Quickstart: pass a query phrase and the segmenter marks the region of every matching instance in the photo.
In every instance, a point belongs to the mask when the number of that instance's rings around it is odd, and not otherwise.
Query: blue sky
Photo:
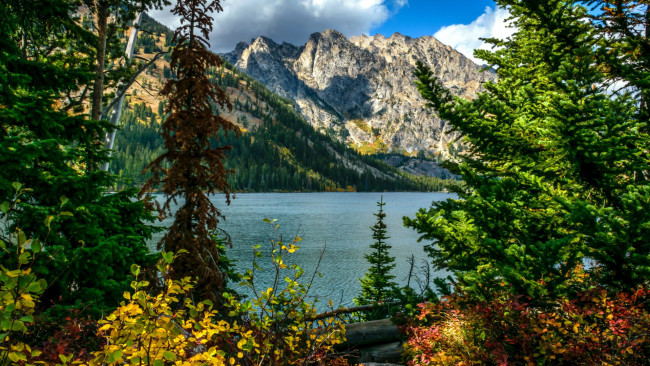
[[[381,25],[371,29],[370,34],[379,33],[388,36],[395,32],[399,32],[412,37],[417,37],[425,35],[432,35],[444,26],[455,24],[469,24],[485,12],[486,7],[494,7],[495,3],[491,0],[410,0]]]
[[[248,42],[260,36],[266,36],[279,43],[286,42],[301,45],[307,41],[310,34],[334,28],[349,37],[355,35],[380,33],[389,36],[396,32],[413,37],[432,35],[470,57],[474,48],[484,47],[478,37],[507,36],[509,31],[503,25],[508,12],[496,8],[492,0],[222,0],[223,12],[214,15],[214,29],[210,36],[211,48],[218,52],[229,52],[240,41]],[[178,24],[178,20],[168,10],[152,11],[153,17],[174,29]]]

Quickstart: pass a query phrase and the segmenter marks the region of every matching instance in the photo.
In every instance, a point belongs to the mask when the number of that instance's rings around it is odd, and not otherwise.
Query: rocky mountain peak
[[[391,149],[411,152],[420,150],[445,156],[456,148],[455,136],[447,134],[447,125],[426,108],[414,84],[414,65],[418,59],[430,66],[434,72],[454,94],[472,99],[480,89],[482,83],[495,77],[492,72],[480,72],[480,67],[464,56],[430,36],[415,38],[396,33],[387,38],[378,34],[372,36],[364,35],[347,38],[335,29],[312,34],[305,46],[297,46],[286,43],[280,45],[265,37],[256,38],[243,51],[240,43],[233,52],[223,55],[227,60],[264,84],[274,92],[295,101],[302,115],[315,126],[336,135],[358,147],[369,147],[381,150]]]
[[[392,40],[400,39],[401,40],[408,41],[413,39],[413,38],[400,34],[402,33],[396,32],[392,34],[390,38]]]
[[[331,29],[328,29],[319,34],[324,38],[328,38],[340,40],[344,41],[346,38],[343,34],[335,30]]]
[[[248,48],[248,44],[245,42],[239,42],[236,46],[234,51],[231,51],[234,53],[234,57],[238,59],[241,58],[242,53]]]
[[[273,50],[278,47],[278,44],[276,43],[271,39],[264,36],[261,36],[257,38],[252,40],[249,48],[251,48],[259,52],[271,52],[271,50]]]

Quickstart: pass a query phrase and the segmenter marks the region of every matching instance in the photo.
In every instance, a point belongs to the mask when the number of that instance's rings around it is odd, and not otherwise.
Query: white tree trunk
[[[127,65],[131,62],[134,52],[142,17],[142,13],[137,13],[131,31],[126,49]],[[124,94],[121,94],[116,105],[109,111],[110,115],[110,122],[116,127],[118,126],[121,115],[124,97]],[[109,157],[110,155],[110,150],[113,149],[116,131],[114,130],[106,134],[104,141],[104,149],[109,151]],[[108,171],[109,165],[108,161],[101,166],[101,171]],[[118,87],[118,92],[123,85],[120,84]],[[107,116],[102,116],[103,120]]]

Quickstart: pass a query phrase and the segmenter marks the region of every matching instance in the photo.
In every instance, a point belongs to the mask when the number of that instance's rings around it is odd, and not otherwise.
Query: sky
[[[472,49],[486,47],[478,38],[483,37],[506,37],[513,31],[505,26],[507,11],[497,8],[492,0],[222,0],[223,12],[214,15],[214,29],[210,36],[211,49],[218,52],[227,52],[233,50],[236,44],[241,41],[249,43],[252,39],[262,35],[270,38],[279,43],[286,42],[301,45],[307,41],[310,34],[328,29],[338,30],[348,37],[362,34],[373,35],[378,33],[388,37],[396,32],[413,37],[431,35],[472,58]],[[173,29],[178,25],[178,19],[166,10],[150,12],[152,16]]]

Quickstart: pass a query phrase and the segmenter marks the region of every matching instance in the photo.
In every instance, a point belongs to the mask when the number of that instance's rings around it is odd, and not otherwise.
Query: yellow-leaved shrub
[[[144,290],[149,284],[145,281],[133,281],[134,293],[124,293],[125,300],[118,309],[101,321],[100,331],[104,333],[107,343],[103,349],[95,353],[91,365],[141,364],[148,365],[286,365],[312,363],[322,364],[328,362],[333,347],[344,341],[344,329],[340,322],[333,320],[310,321],[317,311],[305,298],[309,287],[298,282],[303,272],[298,266],[286,266],[283,257],[299,248],[294,243],[288,245],[278,242],[273,244],[272,259],[277,269],[292,269],[295,276],[285,278],[286,285],[283,289],[276,286],[260,292],[258,298],[243,302],[231,295],[223,294],[228,301],[228,314],[219,314],[208,300],[194,304],[190,297],[193,282],[188,277],[180,281],[167,280],[163,292],[155,296],[151,295]],[[161,273],[167,273],[175,257],[182,254],[163,253],[163,260],[157,265]],[[252,276],[245,276],[243,284],[252,286]],[[137,266],[131,266],[136,279],[140,270]]]
[[[339,322],[332,320],[314,322],[310,320],[316,313],[313,305],[305,300],[309,286],[298,282],[303,273],[299,267],[286,265],[283,258],[298,249],[294,242],[288,245],[278,242],[273,244],[272,259],[277,270],[292,270],[294,275],[285,277],[286,287],[275,286],[259,293],[259,297],[245,302],[233,295],[225,294],[227,313],[216,311],[210,301],[199,302],[192,299],[193,280],[188,277],[181,280],[166,280],[160,294],[148,292],[149,283],[141,279],[139,266],[131,265],[131,271],[135,278],[131,285],[133,291],[123,293],[124,299],[116,310],[98,322],[101,349],[81,357],[70,350],[88,348],[87,339],[66,339],[66,349],[54,354],[56,361],[44,358],[40,348],[45,347],[31,336],[36,304],[46,285],[31,268],[34,256],[43,251],[41,241],[28,239],[22,230],[16,229],[11,236],[1,236],[0,249],[8,256],[15,256],[15,269],[0,265],[0,365],[153,365],[256,365],[329,364],[333,347],[344,340],[344,329]],[[174,259],[182,253],[163,253],[157,268],[166,279]],[[13,203],[3,203],[0,207],[4,216],[13,207]],[[252,276],[245,276],[242,285],[254,286]],[[50,216],[45,223],[47,227],[57,216]],[[48,356],[53,349],[47,349]]]
[[[124,293],[125,301],[111,314],[100,322],[100,331],[105,334],[107,343],[101,351],[95,353],[91,365],[133,364],[156,365],[226,365],[231,364],[226,352],[211,344],[217,344],[216,339],[232,338],[248,343],[254,344],[252,339],[242,332],[237,324],[231,324],[222,320],[217,320],[217,312],[212,309],[212,304],[206,301],[194,304],[188,296],[193,286],[189,277],[180,281],[166,280],[164,291],[154,296],[145,290],[148,285],[147,281],[133,281],[134,293]],[[165,252],[158,269],[167,272],[174,256]],[[131,270],[137,279],[140,269],[134,265]]]

